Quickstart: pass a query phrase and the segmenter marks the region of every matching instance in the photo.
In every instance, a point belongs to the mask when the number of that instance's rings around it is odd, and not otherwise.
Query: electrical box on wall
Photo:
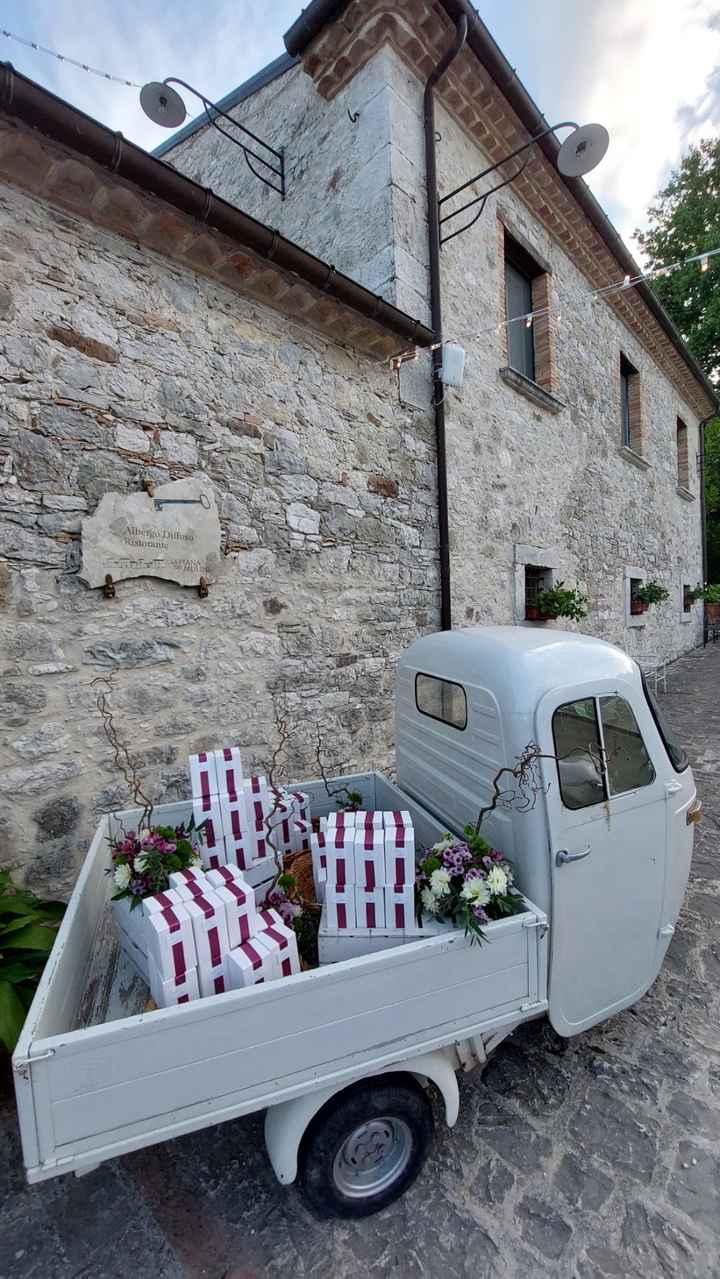
[[[440,377],[444,385],[460,389],[463,383],[465,358],[465,350],[459,343],[450,341],[442,344],[442,363],[440,371]]]

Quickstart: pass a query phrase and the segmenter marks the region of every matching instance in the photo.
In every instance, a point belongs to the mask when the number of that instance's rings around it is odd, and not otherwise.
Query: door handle
[[[588,856],[591,851],[591,846],[589,846],[582,851],[577,853],[570,853],[566,850],[560,850],[556,853],[555,860],[556,866],[560,866],[564,864],[581,860]]]

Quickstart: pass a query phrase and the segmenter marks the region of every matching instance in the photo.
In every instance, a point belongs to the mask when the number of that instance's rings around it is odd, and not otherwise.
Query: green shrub
[[[57,928],[65,910],[64,902],[43,901],[30,892],[13,885],[9,869],[0,869],[0,1043],[11,1053],[14,1049],[41,975],[55,939]]]
[[[551,617],[563,617],[579,622],[587,616],[587,597],[576,589],[565,588],[562,580],[550,589],[538,591],[537,606],[541,614]]]
[[[637,589],[636,598],[646,605],[659,604],[665,601],[669,598],[669,591],[653,579],[641,584]]]

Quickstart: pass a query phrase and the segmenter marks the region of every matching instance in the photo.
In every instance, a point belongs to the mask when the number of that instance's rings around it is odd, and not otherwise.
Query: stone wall
[[[274,714],[285,707],[294,728],[286,769],[289,776],[315,775],[314,723],[321,722],[329,768],[388,766],[392,759],[393,659],[419,632],[437,627],[436,529],[432,427],[428,416],[398,403],[396,384],[387,369],[156,255],[5,186],[0,187],[0,706],[0,861],[20,863],[30,883],[59,893],[69,888],[99,814],[125,804],[127,795],[100,727],[91,680],[116,668],[114,702],[117,724],[143,765],[153,796],[168,799],[188,794],[186,755],[199,748],[237,740],[249,764],[266,760],[275,742]],[[221,516],[224,552],[222,576],[204,601],[193,590],[149,579],[120,582],[113,601],[78,580],[80,520],[107,490],[136,491],[146,476],[158,481],[200,474],[212,480]]]
[[[588,303],[589,281],[510,186],[490,200],[476,225],[441,250],[445,336],[458,338],[468,351],[463,391],[446,393],[454,624],[511,622],[524,618],[524,563],[534,561],[588,593],[591,611],[581,627],[619,644],[635,655],[675,656],[701,641],[701,604],[683,614],[682,587],[702,577],[697,416],[670,378],[606,302]],[[224,191],[331,261],[342,253],[343,270],[366,283],[369,251],[361,241],[345,240],[346,219],[356,222],[358,189],[366,201],[368,225],[392,228],[381,289],[390,300],[425,320],[428,312],[428,256],[421,79],[386,45],[328,102],[298,67],[237,108],[237,116],[252,127],[290,136],[303,158],[284,205],[272,205],[241,173],[231,145],[206,129],[170,153],[168,160],[207,183],[222,182]],[[559,404],[548,408],[526,398],[499,376],[507,360],[502,334],[492,331],[501,319],[501,265],[498,255],[498,215],[549,269],[554,310],[554,394]],[[437,107],[439,191],[448,192],[491,162],[441,103]],[[641,373],[645,467],[622,449],[618,376],[621,349]],[[629,569],[660,581],[670,590],[670,601],[628,625],[626,594]],[[426,354],[403,370],[402,395],[416,403],[428,402],[430,360]],[[370,96],[386,132],[382,176],[370,166],[358,176],[350,157],[370,153],[379,122],[363,105]],[[691,499],[677,491],[676,417],[688,423]],[[331,204],[326,202],[325,155],[316,138],[338,139]],[[361,109],[348,151],[348,106]]]

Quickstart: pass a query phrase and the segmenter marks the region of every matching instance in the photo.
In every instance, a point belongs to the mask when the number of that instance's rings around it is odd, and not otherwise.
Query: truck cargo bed
[[[215,996],[178,1007],[144,1012],[147,990],[119,954],[107,908],[111,887],[107,838],[112,820],[130,829],[139,815],[129,812],[100,822],[15,1053],[16,1087],[25,1161],[30,1181],[91,1168],[103,1160],[319,1089],[372,1074],[412,1055],[519,1022],[546,1010],[546,919],[529,901],[526,913],[487,925],[487,945],[473,945],[458,931],[324,967],[265,985]],[[444,828],[410,798],[377,773],[337,779],[361,792],[365,808],[410,809],[419,845],[427,846],[441,837]],[[301,783],[318,815],[332,807],[322,783]],[[171,824],[189,816],[189,803],[157,807],[155,818]],[[268,879],[265,867],[248,876]]]

